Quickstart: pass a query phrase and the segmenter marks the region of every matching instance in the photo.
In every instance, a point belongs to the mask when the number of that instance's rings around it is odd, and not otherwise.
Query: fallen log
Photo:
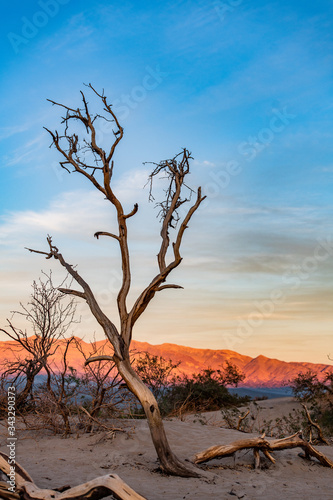
[[[323,466],[333,468],[333,462],[323,454],[317,450],[308,442],[304,439],[301,432],[297,433],[284,439],[272,440],[269,441],[263,437],[251,438],[239,440],[226,445],[221,445],[213,446],[203,451],[196,454],[193,460],[195,464],[203,463],[216,458],[221,458],[234,455],[238,451],[244,449],[253,449],[254,455],[254,464],[255,468],[259,468],[260,464],[260,459],[259,450],[273,463],[275,463],[275,459],[271,456],[270,452],[286,449],[296,448],[299,447],[303,449],[305,454],[302,458],[310,459],[311,456],[316,458]]]
[[[110,495],[112,495],[118,500],[147,500],[137,493],[131,488],[116,474],[108,474],[94,479],[78,486],[59,488],[58,490],[42,489],[35,484],[30,476],[17,462],[15,465],[15,488],[11,488],[14,492],[9,489],[10,484],[3,481],[0,482],[0,498],[6,500],[98,500]],[[8,456],[0,451],[0,469],[9,479],[10,469],[8,462]]]
[[[18,493],[16,492],[9,491],[8,488],[9,485],[3,481],[0,481],[0,496],[1,500],[20,500],[20,497]]]

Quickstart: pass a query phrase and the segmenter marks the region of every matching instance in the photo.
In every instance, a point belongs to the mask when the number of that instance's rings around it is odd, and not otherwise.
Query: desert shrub
[[[276,422],[272,420],[267,420],[262,418],[262,407],[258,404],[257,400],[253,400],[251,406],[242,410],[239,408],[234,406],[220,409],[224,424],[228,428],[238,430],[245,433],[258,432],[261,434],[264,432],[268,435],[273,435],[273,430],[276,426]]]
[[[299,401],[308,403],[311,405],[309,410],[312,420],[317,423],[322,427],[325,434],[329,435],[333,435],[333,373],[326,372],[323,380],[319,380],[317,373],[310,370],[304,373],[300,373],[293,379],[289,383],[293,390],[294,395]]]
[[[172,360],[167,360],[161,356],[157,356],[146,352],[136,360],[136,370],[142,380],[151,390],[158,401],[161,399],[170,383],[172,378],[172,372],[177,369],[181,362],[173,363]]]
[[[333,373],[327,372],[322,382],[318,378],[318,374],[310,370],[306,371],[308,372],[303,373],[299,373],[294,379],[290,380],[288,384],[291,387],[296,398],[302,401],[314,401],[322,398],[328,395],[328,394],[333,395]]]
[[[320,423],[323,428],[328,435],[331,436],[333,435],[333,406],[331,402],[328,408],[322,408],[321,411],[320,415],[317,419]]]
[[[179,407],[185,401],[186,401],[190,410],[195,411],[203,411],[216,410],[223,406],[233,404],[233,397],[224,386],[209,376],[200,378],[200,380],[194,375],[192,379],[186,376],[181,380],[178,379],[177,383],[173,384],[167,394],[166,406],[169,405],[170,410]]]
[[[161,356],[156,356],[146,352],[136,360],[136,370],[144,382],[150,387],[159,404],[162,415],[181,415],[185,413],[194,413],[204,411],[216,410],[222,407],[239,404],[249,399],[230,394],[226,386],[229,385],[237,386],[245,377],[243,373],[232,363],[226,362],[225,366],[220,369],[214,370],[208,368],[197,374],[194,374],[190,377],[186,375],[180,376],[175,376],[174,371],[179,367],[180,363],[175,363],[171,360],[167,360]]]
[[[234,429],[238,430],[242,432],[252,432],[253,428],[254,422],[253,416],[249,412],[245,410],[241,411],[237,407],[233,406],[234,407],[222,408],[221,413],[225,426],[230,429]]]
[[[283,438],[288,436],[294,434],[302,429],[305,439],[309,437],[308,426],[308,422],[305,415],[304,411],[297,409],[293,409],[289,414],[275,419],[274,423],[272,426],[272,433],[275,437],[279,438]]]
[[[57,434],[68,435],[74,432],[90,432],[103,426],[99,421],[116,418],[130,413],[129,407],[134,403],[129,397],[128,387],[120,387],[121,380],[112,363],[108,361],[102,361],[85,366],[86,357],[78,342],[73,337],[63,342],[57,349],[59,354],[58,363],[45,363],[43,381],[38,383],[35,378],[28,397],[25,401],[25,405],[17,409],[17,417],[23,420],[27,429],[40,430],[45,429]],[[7,385],[19,384],[24,387],[26,383],[22,376],[13,379],[3,376],[0,380],[0,416],[6,418],[6,404],[7,398],[6,389]],[[80,372],[68,365],[67,357],[69,345],[75,343],[82,356],[82,367]],[[94,341],[91,345],[91,356],[103,354],[104,345],[98,348]]]
[[[226,385],[233,385],[237,386],[240,381],[244,379],[243,375],[236,366],[227,363],[226,367],[219,370],[206,369],[197,374],[193,374],[192,377],[185,376],[176,378],[163,396],[161,406],[165,413],[174,413],[178,410],[186,405],[186,411],[190,412],[213,411],[225,407],[241,404],[249,400],[247,397],[241,398],[236,395],[232,395],[228,390]]]

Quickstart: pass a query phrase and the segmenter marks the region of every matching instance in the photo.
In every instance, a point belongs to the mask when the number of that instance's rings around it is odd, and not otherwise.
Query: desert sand
[[[157,471],[158,464],[146,421],[142,420],[126,420],[116,424],[122,426],[126,432],[119,432],[113,437],[106,431],[70,437],[66,439],[43,432],[34,433],[20,432],[18,437],[17,452],[17,461],[26,468],[39,487],[48,488],[60,487],[66,484],[73,486],[114,471],[138,493],[150,500],[178,500],[182,499],[195,500],[241,498],[250,500],[263,499],[273,500],[308,499],[328,500],[333,498],[333,470],[322,466],[316,460],[306,461],[298,456],[300,449],[283,450],[275,453],[276,465],[271,464],[263,456],[260,470],[253,470],[253,456],[251,451],[239,451],[235,456],[212,461],[201,467],[210,472],[210,479],[188,479],[166,476]],[[169,419],[165,421],[166,430],[172,449],[180,458],[189,459],[196,453],[216,444],[226,444],[245,437],[258,437],[258,432],[247,434],[221,427],[221,412],[211,412],[201,416],[189,415],[182,420],[178,418]],[[261,418],[267,420],[288,414],[294,408],[298,408],[298,403],[292,398],[259,401]],[[328,458],[333,459],[333,446],[317,446]],[[2,424],[0,450],[6,453],[6,430]]]

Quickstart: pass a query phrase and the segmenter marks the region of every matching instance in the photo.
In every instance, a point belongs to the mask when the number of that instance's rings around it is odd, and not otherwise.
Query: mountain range
[[[206,368],[219,369],[228,361],[238,367],[245,375],[245,380],[239,385],[246,387],[281,387],[297,376],[299,372],[314,371],[321,380],[326,372],[333,372],[333,366],[326,364],[317,364],[306,362],[287,362],[260,355],[254,358],[228,350],[201,349],[166,343],[159,345],[153,345],[146,342],[141,342],[133,340],[131,345],[134,356],[136,357],[145,352],[162,357],[175,363],[181,362],[176,371],[188,375],[199,372]],[[68,350],[68,365],[76,369],[78,373],[82,372],[84,363],[84,356],[88,358],[92,353],[92,345],[77,337],[75,342],[71,343]],[[20,357],[29,357],[18,349],[15,341],[0,341],[0,362],[2,366]],[[112,347],[108,341],[103,340],[95,343],[95,347],[99,352],[103,350],[104,354],[112,355]],[[52,358],[53,363],[57,366],[61,365],[61,354],[65,341],[57,341],[58,348]]]

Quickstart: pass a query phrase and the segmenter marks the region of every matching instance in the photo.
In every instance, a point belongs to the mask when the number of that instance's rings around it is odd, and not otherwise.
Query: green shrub
[[[211,411],[218,410],[224,407],[229,407],[233,405],[238,405],[248,401],[248,398],[241,398],[236,395],[232,395],[228,390],[226,386],[226,379],[229,385],[237,385],[244,377],[235,366],[228,364],[226,368],[222,370],[216,370],[208,369],[204,370],[198,374],[193,374],[192,377],[185,376],[176,378],[163,396],[161,404],[164,413],[176,413],[181,407],[188,412]],[[234,380],[231,376],[231,368],[234,373]]]
[[[147,384],[152,391],[158,402],[162,415],[172,415],[181,412],[193,412],[218,410],[220,408],[238,404],[248,401],[248,398],[239,398],[238,396],[230,394],[225,385],[230,385],[237,386],[245,377],[243,373],[232,363],[228,362],[221,369],[213,370],[209,368],[191,376],[174,376],[173,374],[180,364],[165,359],[161,356],[155,356],[147,352],[136,360],[136,369],[145,384]]]
[[[313,421],[319,424],[326,435],[333,435],[333,373],[326,372],[324,378],[321,382],[318,377],[318,374],[309,370],[304,373],[299,373],[293,380],[289,381],[289,385],[292,387],[294,395],[299,401],[311,403],[310,411],[310,415]]]

